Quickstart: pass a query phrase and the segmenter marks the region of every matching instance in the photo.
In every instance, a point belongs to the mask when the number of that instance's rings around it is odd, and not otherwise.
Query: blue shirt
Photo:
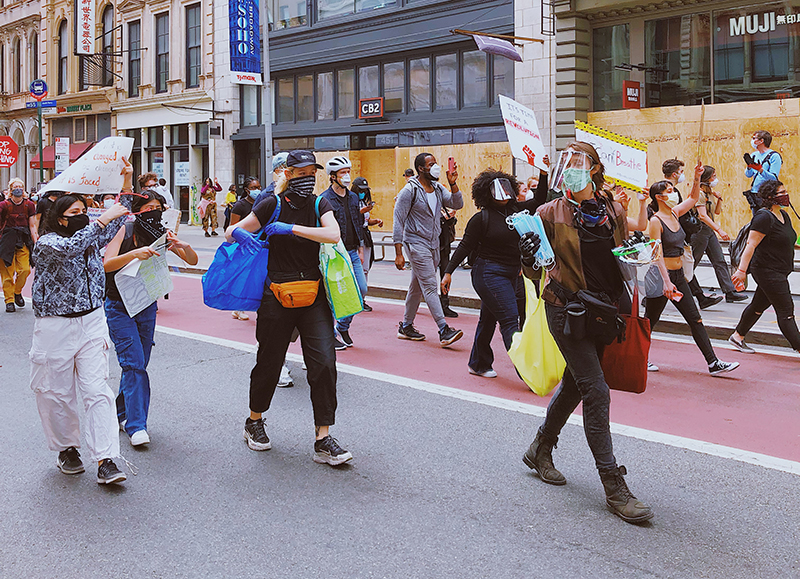
[[[748,167],[745,172],[746,177],[751,178],[755,178],[751,186],[752,192],[758,192],[763,183],[770,180],[778,180],[778,176],[782,165],[782,159],[780,154],[770,149],[763,153],[755,152],[750,154],[755,163],[762,165],[762,173]],[[765,159],[770,156],[768,160]]]

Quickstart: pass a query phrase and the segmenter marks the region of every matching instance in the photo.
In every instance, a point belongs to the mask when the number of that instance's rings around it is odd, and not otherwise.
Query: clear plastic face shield
[[[505,178],[495,178],[492,183],[492,195],[493,199],[500,202],[514,199],[516,195],[515,194],[512,186],[509,180]]]
[[[589,155],[583,152],[569,148],[562,151],[559,156],[552,174],[552,188],[563,193],[568,189],[573,192],[584,188],[574,189],[578,184],[586,180],[586,176],[590,178],[589,172],[595,163]],[[580,179],[575,179],[580,176],[584,177]]]

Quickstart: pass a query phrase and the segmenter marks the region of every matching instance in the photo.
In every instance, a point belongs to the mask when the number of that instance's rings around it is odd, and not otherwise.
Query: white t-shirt
[[[158,185],[155,190],[162,195],[165,199],[168,207],[170,208],[174,206],[174,199],[169,189],[165,186]]]
[[[435,214],[437,210],[436,205],[437,202],[435,189],[433,192],[427,193],[426,194],[428,203],[430,207],[432,212]]]

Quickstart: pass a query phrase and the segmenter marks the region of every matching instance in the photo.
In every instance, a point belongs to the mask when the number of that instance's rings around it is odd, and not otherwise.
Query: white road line
[[[749,464],[800,476],[800,462],[793,461],[712,443],[615,423],[611,423],[611,431],[616,434],[650,442],[658,443],[726,459],[730,459]],[[349,374],[390,383],[430,393],[501,409],[544,418],[547,409],[533,405],[403,377],[370,370],[350,365],[337,363],[337,370]],[[167,334],[251,353],[258,351],[256,345],[170,328],[158,326],[157,331]],[[573,414],[567,422],[579,426],[583,426],[582,417]],[[295,362],[302,362],[302,355],[288,353],[286,359]]]

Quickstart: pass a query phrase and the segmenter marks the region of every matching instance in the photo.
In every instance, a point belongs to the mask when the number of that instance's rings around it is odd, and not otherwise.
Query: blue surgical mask
[[[365,200],[366,196],[366,194],[362,192],[361,191],[358,195],[360,200]]]
[[[249,190],[249,195],[252,199],[256,199],[260,192],[258,189],[251,189],[253,190]]]
[[[574,168],[566,168],[563,173],[563,183],[566,188],[573,193],[581,191],[588,185],[591,180],[590,170]]]

